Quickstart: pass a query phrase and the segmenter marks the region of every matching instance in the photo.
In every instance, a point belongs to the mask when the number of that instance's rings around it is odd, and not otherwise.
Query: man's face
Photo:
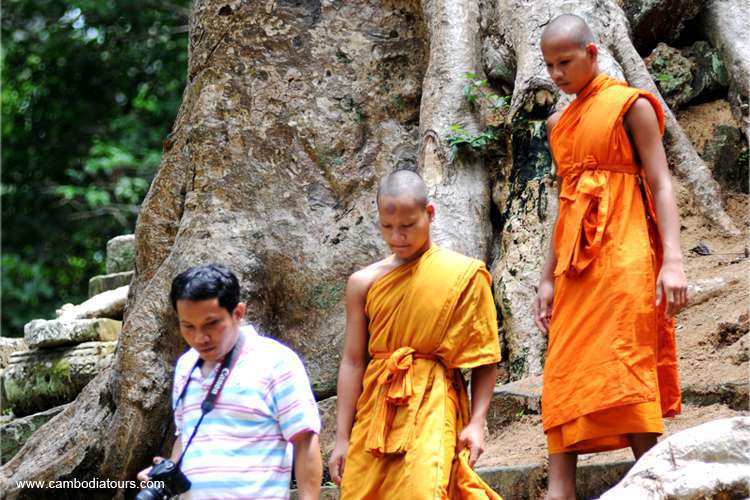
[[[576,94],[586,86],[596,74],[597,48],[592,42],[583,48],[579,45],[570,41],[566,36],[550,36],[543,39],[541,47],[546,67],[550,77],[557,87],[567,94]]]
[[[219,305],[218,298],[198,301],[183,299],[177,300],[176,307],[181,334],[189,346],[197,350],[204,361],[219,361],[229,352],[238,338],[240,323],[244,313],[244,303],[239,303],[232,314]]]
[[[420,255],[429,248],[431,243],[430,236],[430,224],[434,218],[435,208],[432,202],[423,207],[415,200],[407,196],[393,197],[384,194],[379,200],[378,210],[381,234],[383,239],[398,258],[408,261]]]

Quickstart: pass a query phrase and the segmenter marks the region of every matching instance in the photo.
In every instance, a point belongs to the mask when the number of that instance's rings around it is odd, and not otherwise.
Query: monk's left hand
[[[457,453],[466,448],[470,449],[469,465],[473,468],[475,463],[484,451],[484,429],[482,424],[474,423],[470,423],[462,430],[458,438],[457,447]]]
[[[657,279],[656,288],[656,301],[657,305],[661,305],[662,301],[666,301],[665,316],[668,318],[672,318],[687,305],[687,282],[681,262],[665,262],[662,266]]]

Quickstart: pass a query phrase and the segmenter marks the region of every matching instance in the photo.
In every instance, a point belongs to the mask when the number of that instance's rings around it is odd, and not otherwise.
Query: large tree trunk
[[[438,243],[471,256],[487,261],[492,229],[490,219],[490,180],[482,158],[461,156],[451,165],[447,160],[447,148],[443,140],[449,133],[449,127],[455,123],[462,123],[470,132],[477,133],[480,124],[463,97],[466,72],[480,73],[478,58],[479,54],[478,23],[479,12],[476,0],[457,2],[445,0],[423,0],[423,5],[430,46],[429,63],[423,86],[419,127],[421,139],[419,161],[419,171],[429,186],[431,198],[437,204],[437,214],[433,230],[434,239]]]
[[[744,0],[710,0],[707,5],[701,17],[701,23],[704,28],[704,32],[711,43],[720,50],[730,78],[729,101],[736,118],[742,122],[745,128],[746,137],[750,142],[750,98],[750,4]]]
[[[73,404],[40,430],[15,457],[0,469],[0,486],[9,498],[44,495],[19,491],[15,481],[72,478],[129,479],[156,454],[161,434],[171,420],[168,399],[173,364],[183,346],[167,296],[172,277],[189,266],[213,260],[228,265],[240,275],[249,318],[265,332],[289,344],[305,360],[317,397],[333,395],[344,324],[343,290],[348,274],[387,253],[378,235],[374,197],[378,178],[396,168],[415,168],[423,174],[439,207],[434,236],[439,243],[491,262],[514,378],[541,372],[544,341],[531,322],[530,308],[556,209],[552,167],[546,145],[545,119],[555,105],[557,94],[546,74],[537,44],[544,25],[560,12],[577,12],[591,23],[602,49],[602,69],[656,92],[628,37],[626,16],[612,1],[432,0],[393,3],[383,0],[277,1],[197,0],[190,28],[189,82],[157,176],[142,207],[136,230],[137,250],[136,273],[114,366],[91,382]],[[489,75],[495,85],[513,92],[507,154],[489,159],[463,156],[449,165],[444,141],[451,124],[461,122],[472,132],[481,126],[462,97],[466,71]],[[709,218],[730,233],[734,229],[721,207],[716,185],[668,111],[668,149],[677,172],[684,176]],[[495,244],[491,219],[502,232]],[[491,218],[490,193],[499,215]],[[96,496],[89,489],[78,496]]]
[[[259,329],[284,341],[303,357],[318,397],[334,394],[344,324],[343,287],[350,272],[385,255],[375,219],[376,179],[397,167],[417,166],[417,127],[421,85],[426,66],[426,45],[422,36],[419,4],[405,2],[395,6],[378,1],[318,2],[279,1],[274,3],[206,0],[196,2],[190,29],[189,81],[172,135],[166,143],[162,166],[143,205],[137,228],[137,271],[114,367],[86,388],[73,406],[39,431],[25,448],[2,468],[2,488],[9,498],[21,496],[15,480],[69,477],[129,479],[155,455],[162,431],[171,419],[168,403],[172,366],[183,346],[167,296],[172,276],[191,265],[214,260],[226,264],[239,274],[250,319]],[[90,498],[93,491],[79,493]]]

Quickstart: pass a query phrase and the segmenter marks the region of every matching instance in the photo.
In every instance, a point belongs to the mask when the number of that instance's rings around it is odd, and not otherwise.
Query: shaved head
[[[564,38],[568,40],[572,43],[586,49],[589,43],[594,43],[594,36],[589,26],[581,17],[571,14],[563,14],[552,20],[545,28],[541,37],[542,44],[547,40],[558,38]]]
[[[420,175],[413,171],[407,170],[397,170],[381,179],[377,194],[377,202],[379,207],[381,197],[385,196],[397,198],[400,197],[407,197],[416,201],[420,206],[425,207],[428,202],[427,188],[423,180]]]

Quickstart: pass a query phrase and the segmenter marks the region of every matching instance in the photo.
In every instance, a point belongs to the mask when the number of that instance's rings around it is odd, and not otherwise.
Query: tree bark
[[[750,18],[750,5],[745,0],[709,0],[699,19],[711,44],[721,52],[723,60],[728,71],[730,80],[729,101],[736,118],[742,122],[745,128],[746,137],[750,143],[749,95],[750,91],[750,28],[748,22]]]
[[[431,199],[437,206],[437,216],[431,230],[436,243],[486,261],[492,232],[490,217],[490,178],[481,157],[459,156],[451,165],[447,160],[447,147],[443,139],[450,133],[450,125],[461,122],[469,132],[479,132],[479,122],[463,97],[463,88],[467,81],[465,75],[470,72],[481,75],[481,68],[478,62],[478,22],[479,12],[476,0],[457,2],[442,0],[424,0],[422,4],[430,46],[429,63],[423,84],[419,128],[421,139],[418,170],[429,186]]]

